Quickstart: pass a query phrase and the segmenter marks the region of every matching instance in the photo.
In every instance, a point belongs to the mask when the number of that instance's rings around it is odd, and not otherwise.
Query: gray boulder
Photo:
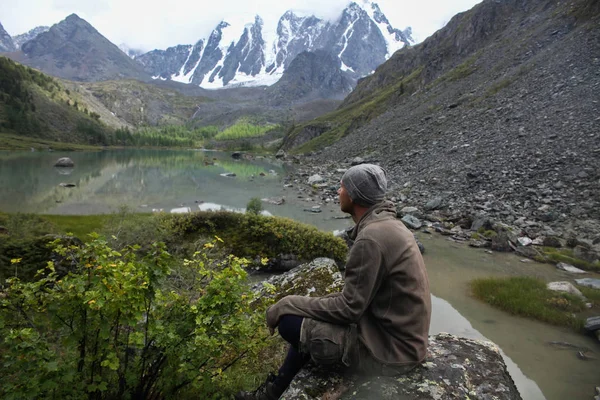
[[[436,197],[427,202],[425,206],[424,207],[425,210],[430,211],[438,209],[442,206],[443,202],[443,199],[440,197]]]
[[[592,332],[600,330],[600,316],[595,316],[597,317],[591,317],[587,319],[584,328],[589,331]]]
[[[309,177],[308,182],[309,185],[317,184],[325,182],[325,180],[321,175],[317,174],[316,174]]]
[[[506,232],[500,232],[498,235],[493,237],[492,240],[491,249],[495,251],[502,252],[508,252],[512,251],[512,246],[511,248],[510,243],[508,235]]]
[[[54,166],[57,167],[74,167],[74,163],[71,159],[67,157],[64,157],[57,160]]]
[[[560,282],[551,282],[547,284],[547,288],[550,290],[559,292],[563,292],[575,295],[581,298],[585,298],[581,292],[571,283],[566,281],[562,281]]]
[[[446,333],[442,333],[430,337],[430,345],[426,361],[408,374],[398,377],[363,377],[355,375],[344,375],[338,369],[330,370],[310,364],[299,372],[281,398],[288,400],[347,399],[363,400],[378,399],[478,399],[498,399],[515,400],[521,397],[506,367],[498,348],[491,342],[480,341],[457,337]]]
[[[340,271],[334,260],[327,258],[318,258],[309,263],[303,264],[283,274],[270,277],[266,282],[276,287],[273,294],[266,288],[264,282],[259,283],[252,288],[264,297],[273,297],[276,301],[288,295],[303,295],[311,297],[328,295],[327,294],[341,291],[343,287],[343,279]]]
[[[416,229],[414,230],[421,228],[423,224],[422,223],[419,219],[411,215],[405,215],[401,220],[407,227],[411,229]]]

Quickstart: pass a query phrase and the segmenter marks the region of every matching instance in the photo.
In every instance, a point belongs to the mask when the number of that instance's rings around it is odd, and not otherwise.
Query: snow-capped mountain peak
[[[370,73],[397,50],[411,43],[412,39],[405,32],[393,28],[377,4],[369,0],[350,3],[342,12],[336,22],[327,21],[312,15],[299,15],[290,9],[282,15],[276,26],[266,26],[261,17],[255,16],[254,21],[229,19],[218,24],[207,39],[201,39],[194,45],[180,45],[164,50],[157,50],[135,57],[153,77],[195,84],[205,88],[220,88],[224,87],[270,85],[278,81],[295,57],[305,51],[325,50],[340,59],[341,69],[349,74],[351,78],[357,79]]]

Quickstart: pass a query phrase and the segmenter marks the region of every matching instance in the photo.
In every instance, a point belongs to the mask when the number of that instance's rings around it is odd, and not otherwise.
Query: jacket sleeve
[[[368,307],[381,283],[384,273],[382,253],[377,243],[369,239],[360,239],[355,242],[350,253],[346,264],[345,285],[340,295],[311,298],[302,296],[286,296],[267,310],[267,325],[273,328],[277,326],[282,315],[294,315],[311,318],[330,323],[345,324],[356,323]]]

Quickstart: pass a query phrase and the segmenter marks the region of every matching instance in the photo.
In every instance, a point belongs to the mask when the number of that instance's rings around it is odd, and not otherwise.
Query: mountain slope
[[[14,56],[15,60],[39,69],[51,75],[67,79],[81,81],[92,81],[130,78],[145,80],[151,79],[136,62],[131,59],[116,46],[109,41],[87,22],[76,15],[72,14],[64,20],[22,45],[21,54]]]
[[[314,52],[306,52],[299,54],[285,71],[281,79],[266,90],[265,103],[273,105],[282,105],[306,102],[317,99],[334,99],[341,100],[352,90],[353,82],[340,69],[341,63],[338,58],[323,50],[318,50]]]
[[[104,137],[113,130],[100,122],[100,116],[89,110],[84,103],[79,103],[78,96],[67,89],[56,79],[24,66],[20,65],[5,57],[0,57],[0,133],[18,135],[24,137],[72,143],[102,144]]]
[[[308,51],[324,50],[339,58],[342,70],[355,80],[370,73],[397,50],[411,43],[410,27],[404,32],[393,28],[377,4],[370,1],[363,1],[359,4],[352,1],[341,13],[337,21],[331,22],[312,16],[300,16],[291,11],[286,12],[279,20],[276,28],[266,27],[262,19],[257,15],[254,21],[243,26],[233,26],[224,20],[215,28],[208,39],[201,39],[193,46],[176,46],[163,51],[158,49],[135,58],[152,77],[199,85],[205,88],[270,85],[276,82],[298,54]]]
[[[11,37],[5,30],[1,23],[0,24],[0,52],[11,52],[16,50],[16,47]]]
[[[419,45],[399,51],[373,75],[363,80],[337,111],[302,126],[286,139],[286,147],[306,150],[324,149],[316,158],[323,162],[338,162],[358,156],[377,161],[386,167],[397,192],[407,183],[402,195],[408,203],[422,206],[434,196],[442,196],[449,210],[479,211],[512,223],[521,217],[534,220],[527,229],[543,229],[540,223],[576,229],[584,234],[597,235],[600,216],[600,142],[600,57],[600,2],[589,0],[578,0],[567,3],[544,0],[485,0],[471,10],[454,17],[447,26]]]

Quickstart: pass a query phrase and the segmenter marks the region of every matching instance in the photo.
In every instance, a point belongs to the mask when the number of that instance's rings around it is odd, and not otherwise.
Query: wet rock
[[[277,205],[281,205],[285,203],[285,197],[274,197],[272,198],[264,198],[260,200],[262,201],[270,204]]]
[[[241,159],[243,154],[244,153],[238,152],[233,152],[231,155],[232,158],[237,159]]]
[[[424,254],[425,252],[425,247],[422,242],[421,243],[415,235],[414,237],[421,254]]]
[[[597,317],[591,317],[587,319],[584,327],[587,331],[594,332],[600,330],[600,316],[595,316]]]
[[[67,157],[63,157],[63,158],[58,159],[54,165],[56,167],[74,167],[74,163],[71,159]]]
[[[223,173],[221,174],[220,175],[220,176],[227,177],[236,177],[236,174],[234,173]]]
[[[515,253],[524,257],[527,257],[533,259],[540,254],[539,253],[535,248],[529,246],[527,247],[518,247],[514,249]]]
[[[73,183],[60,183],[59,186],[69,188],[76,187],[77,185]]]
[[[512,247],[511,247],[508,234],[505,232],[501,232],[492,238],[491,249],[495,251],[504,252],[508,252],[512,251]]]
[[[453,399],[457,398],[513,400],[522,399],[508,371],[499,350],[493,343],[463,338],[444,333],[430,337],[428,355],[424,363],[405,375],[398,377],[363,377],[341,373],[339,368],[328,369],[311,363],[300,371],[282,396],[285,400],[350,399],[359,400],[382,399]]]
[[[548,247],[558,248],[562,247],[562,245],[560,241],[557,237],[551,236],[544,238],[542,244],[543,246]]]
[[[600,289],[600,279],[588,278],[585,278],[581,279],[576,279],[575,281],[578,285],[595,289]]]
[[[308,209],[304,209],[303,211],[305,212],[316,213],[321,213],[322,211],[320,207],[318,206]]]
[[[561,262],[556,265],[556,266],[558,269],[572,273],[578,274],[585,273],[586,273],[586,271],[579,269],[572,265],[565,263]]]
[[[561,282],[551,282],[546,285],[548,289],[553,291],[564,292],[568,293],[584,298],[583,294],[571,283],[569,282],[563,281]]]
[[[405,215],[401,220],[407,227],[411,229],[416,229],[414,230],[421,228],[423,224],[422,223],[419,219],[411,215]]]

